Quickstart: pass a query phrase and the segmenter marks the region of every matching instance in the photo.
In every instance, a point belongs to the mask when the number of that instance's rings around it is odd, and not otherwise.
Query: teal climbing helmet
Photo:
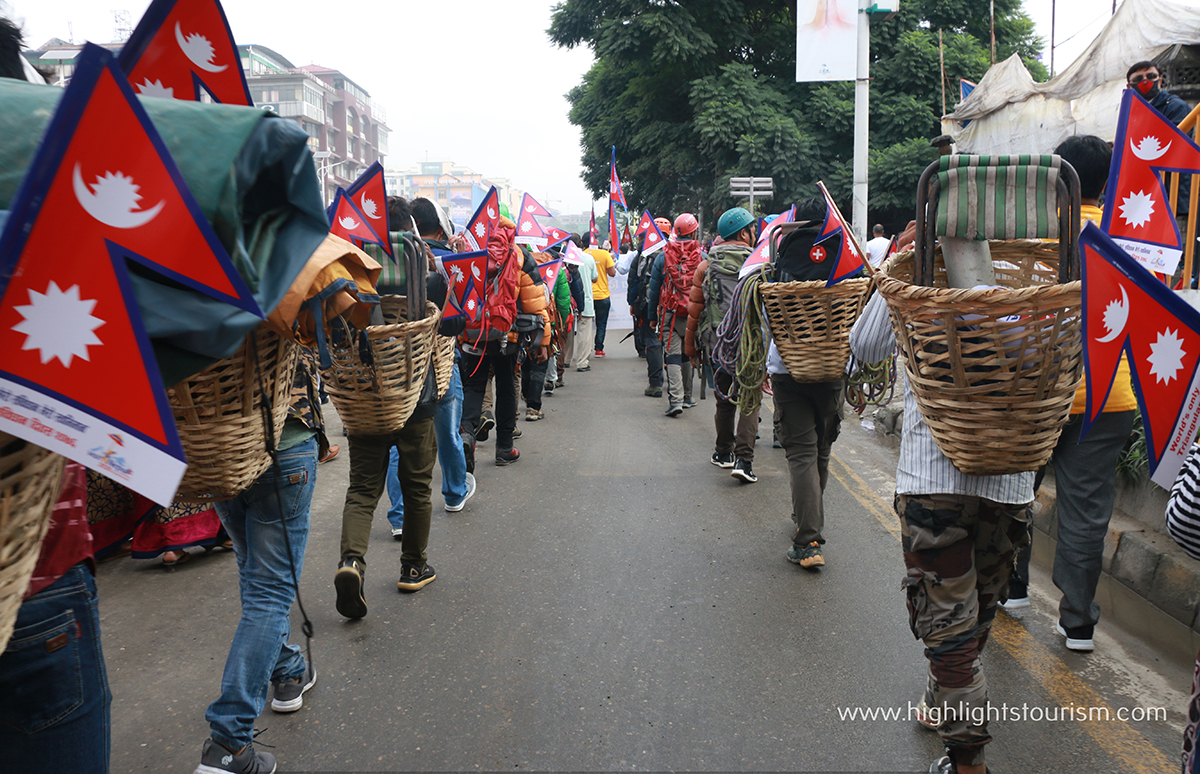
[[[745,209],[740,207],[735,207],[724,212],[718,220],[717,227],[718,232],[722,239],[728,239],[755,221],[754,217]]]

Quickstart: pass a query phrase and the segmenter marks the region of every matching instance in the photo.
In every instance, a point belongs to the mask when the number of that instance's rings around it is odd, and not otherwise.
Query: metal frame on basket
[[[1079,240],[1081,209],[1080,183],[1077,173],[1065,159],[1054,155],[1060,161],[1060,173],[1054,194],[1058,203],[1059,235],[1059,282],[1066,283],[1079,278]],[[932,286],[934,278],[934,253],[938,236],[935,232],[937,223],[936,212],[941,193],[941,183],[937,176],[944,160],[939,159],[928,166],[922,174],[917,187],[914,284],[924,286]],[[1004,160],[1010,162],[1006,164],[995,163],[969,166],[1017,167],[1031,165],[1018,163],[1019,155],[1005,156],[991,156],[994,161]],[[990,238],[990,224],[985,224],[985,238]],[[1061,206],[1065,198],[1067,207]]]

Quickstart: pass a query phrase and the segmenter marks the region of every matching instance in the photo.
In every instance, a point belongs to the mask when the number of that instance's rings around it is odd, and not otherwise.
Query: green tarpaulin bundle
[[[295,123],[254,108],[141,97],[141,102],[178,166],[186,184],[264,313],[274,309],[329,230],[306,133]],[[234,353],[261,319],[131,263],[132,280],[142,318],[152,341],[165,384],[169,386]],[[0,211],[9,210],[64,90],[0,78]],[[64,233],[64,248],[69,250],[71,234]]]

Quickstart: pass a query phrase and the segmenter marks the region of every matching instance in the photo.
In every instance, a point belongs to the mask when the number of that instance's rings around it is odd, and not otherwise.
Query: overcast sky
[[[586,210],[590,198],[580,179],[580,130],[567,121],[566,92],[579,83],[592,62],[587,47],[568,51],[552,47],[546,36],[553,0],[417,2],[404,4],[379,0],[351,0],[331,3],[296,0],[285,4],[248,0],[222,0],[237,43],[270,47],[300,66],[314,63],[342,70],[386,108],[389,128],[389,166],[406,167],[425,158],[450,158],[486,176],[510,178],[516,187],[530,191],[546,205],[571,213]],[[128,10],[135,25],[150,0],[7,0],[12,16],[23,21],[28,45],[36,47],[53,37],[109,42],[114,38],[113,10]],[[1101,30],[1112,11],[1112,0],[1057,0],[1055,71],[1061,72]],[[1025,7],[1048,45],[1052,0],[1025,0]]]

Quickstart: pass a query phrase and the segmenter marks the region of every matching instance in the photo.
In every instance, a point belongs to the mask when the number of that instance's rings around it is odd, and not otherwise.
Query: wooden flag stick
[[[878,273],[877,268],[873,267],[867,257],[867,253],[863,250],[856,237],[840,211],[837,207],[827,189],[821,180],[817,184],[824,196],[829,207],[833,208],[842,224],[844,232],[849,238],[858,253],[861,262],[868,271],[869,274],[873,277]]]

